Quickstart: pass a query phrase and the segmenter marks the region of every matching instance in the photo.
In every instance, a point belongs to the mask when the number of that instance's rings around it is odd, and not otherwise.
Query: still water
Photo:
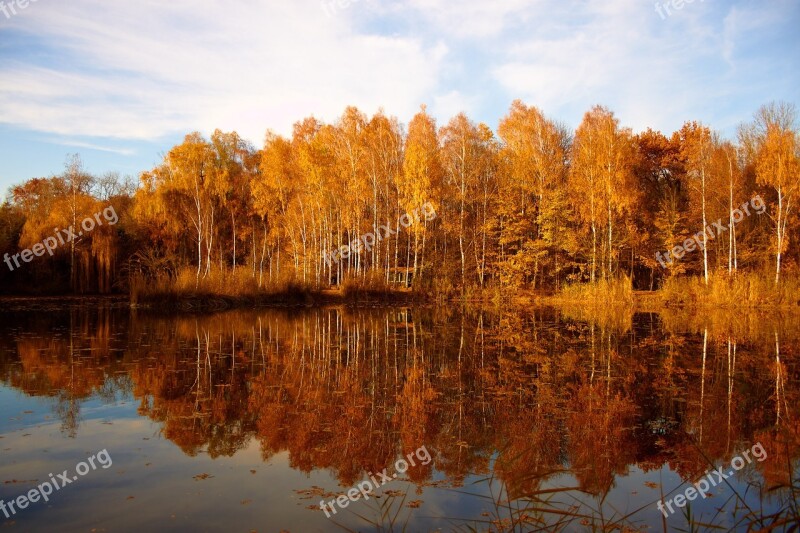
[[[800,317],[774,314],[595,311],[544,308],[507,310],[373,308],[275,309],[178,316],[149,313],[108,304],[70,307],[6,308],[0,311],[0,490],[2,531],[258,531],[623,531],[796,529],[800,448]],[[347,500],[348,491],[386,469],[387,482],[356,501]],[[417,452],[415,464],[402,473],[395,468],[397,460]],[[319,502],[344,501],[328,519]],[[674,512],[655,507],[662,496]],[[695,481],[705,497],[688,490]],[[44,499],[47,484],[60,486]]]

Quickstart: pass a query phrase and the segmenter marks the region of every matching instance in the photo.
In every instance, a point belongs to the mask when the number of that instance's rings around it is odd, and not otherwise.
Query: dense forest
[[[575,132],[544,115],[542,111],[516,100],[495,131],[460,114],[440,127],[423,106],[407,126],[381,112],[370,118],[352,106],[332,125],[309,117],[295,124],[291,138],[269,132],[260,150],[233,133],[215,131],[209,140],[194,132],[166,153],[161,163],[136,179],[86,173],[79,156],[70,156],[61,175],[33,179],[12,188],[0,211],[0,291],[7,293],[123,293],[156,287],[229,293],[274,291],[291,286],[316,289],[352,283],[386,287],[401,274],[414,279],[414,288],[433,294],[459,297],[497,288],[557,290],[569,284],[631,279],[636,289],[655,289],[674,276],[697,276],[700,280],[747,271],[776,283],[797,270],[800,223],[796,210],[800,186],[800,133],[796,106],[785,103],[766,104],[739,128],[736,140],[726,140],[706,125],[691,121],[670,135],[649,129],[637,134],[622,126],[611,110],[598,106],[588,111]]]

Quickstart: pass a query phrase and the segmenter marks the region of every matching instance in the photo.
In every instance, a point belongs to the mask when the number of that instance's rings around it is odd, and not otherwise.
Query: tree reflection
[[[537,309],[522,313],[481,310],[376,310],[331,308],[299,311],[232,312],[210,316],[158,317],[105,309],[55,314],[46,319],[21,314],[13,332],[0,338],[0,379],[27,394],[52,397],[66,434],[79,432],[80,406],[88,398],[136,397],[140,414],[160,423],[162,434],[188,455],[231,456],[257,440],[264,460],[287,451],[292,467],[305,472],[327,468],[346,487],[424,445],[434,454],[434,463],[412,467],[407,476],[420,487],[430,481],[434,467],[452,488],[464,485],[469,476],[491,475],[504,484],[507,500],[536,499],[548,482],[567,474],[581,492],[603,499],[634,465],[646,472],[667,464],[688,481],[708,470],[708,461],[729,461],[745,444],[760,441],[770,453],[767,462],[757,464],[768,486],[781,487],[791,495],[800,446],[798,435],[798,325],[782,316],[756,321],[725,312],[688,319],[675,313],[620,313],[610,308],[595,316],[568,310]]]

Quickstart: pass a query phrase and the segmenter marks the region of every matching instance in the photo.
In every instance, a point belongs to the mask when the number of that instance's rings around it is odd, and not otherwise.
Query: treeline
[[[675,275],[733,275],[742,270],[768,275],[778,283],[784,270],[797,270],[799,220],[795,213],[800,187],[800,133],[795,105],[780,103],[765,105],[740,129],[736,140],[725,140],[705,125],[691,121],[669,136],[650,129],[636,135],[603,106],[590,109],[575,132],[517,100],[494,132],[461,113],[440,128],[423,107],[406,127],[381,112],[370,118],[352,106],[332,125],[310,117],[295,124],[291,139],[269,132],[262,150],[255,148],[234,133],[215,132],[209,140],[195,132],[166,154],[162,163],[141,175],[138,187],[111,174],[99,178],[88,175],[74,157],[61,176],[31,180],[12,189],[0,212],[0,253],[16,254],[112,204],[121,218],[118,225],[100,228],[12,272],[3,265],[0,281],[5,292],[24,292],[34,287],[90,292],[141,290],[158,286],[225,292],[263,290],[291,285],[314,288],[351,283],[383,284],[413,275],[414,287],[440,295],[456,296],[488,288],[560,289],[565,283],[608,281],[628,275],[639,289],[652,289]],[[435,209],[437,215],[399,225],[404,215],[419,211],[424,204]],[[365,234],[380,234],[380,227],[397,228],[397,234],[363,247]]]

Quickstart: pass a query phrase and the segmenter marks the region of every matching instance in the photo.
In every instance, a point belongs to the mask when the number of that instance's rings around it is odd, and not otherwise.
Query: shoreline
[[[484,295],[465,299],[455,298],[438,301],[430,296],[409,291],[369,291],[349,295],[338,289],[325,289],[316,291],[237,296],[210,293],[178,295],[170,294],[149,296],[133,303],[129,294],[95,295],[0,295],[0,312],[17,310],[70,308],[91,306],[101,304],[153,312],[211,312],[240,309],[342,306],[369,307],[475,305],[492,307],[507,306],[517,309],[534,306],[550,306],[554,307],[579,306],[586,308],[627,308],[635,312],[657,312],[662,309],[713,310],[726,310],[737,309],[754,312],[775,311],[800,311],[800,301],[778,304],[746,301],[722,303],[698,301],[684,302],[670,301],[669,295],[661,291],[632,291],[629,300],[590,297],[580,298],[547,291],[511,291],[505,292],[487,291]]]
[[[214,312],[238,309],[320,307],[339,305],[379,307],[389,307],[405,305],[433,305],[432,301],[420,295],[407,291],[357,293],[348,295],[336,290],[321,290],[298,293],[282,293],[251,296],[233,296],[220,294],[154,295],[133,303],[129,294],[97,295],[0,295],[0,312],[13,312],[19,310],[58,309],[88,307],[100,304],[115,307],[124,307],[149,312]]]

